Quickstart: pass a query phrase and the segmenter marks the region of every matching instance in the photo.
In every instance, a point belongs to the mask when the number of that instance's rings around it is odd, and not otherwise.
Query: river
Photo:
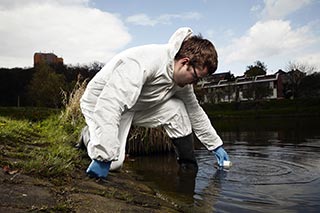
[[[215,167],[216,160],[213,154],[209,152],[201,145],[195,144],[195,152],[200,170],[196,173],[180,173],[174,154],[136,157],[128,164],[140,175],[147,184],[157,191],[158,195],[174,203],[185,212],[314,212],[320,212],[320,118],[309,117],[303,118],[293,118],[243,119],[223,119],[212,122],[224,142],[224,146],[228,153],[233,165],[229,170],[220,170]]]

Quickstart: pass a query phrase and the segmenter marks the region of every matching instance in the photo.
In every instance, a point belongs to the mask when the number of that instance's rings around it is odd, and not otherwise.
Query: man
[[[83,96],[80,105],[87,124],[90,137],[87,146],[88,154],[92,161],[86,172],[92,177],[101,178],[106,178],[109,171],[119,169],[124,161],[126,140],[131,125],[154,127],[162,125],[174,144],[179,164],[186,167],[190,166],[197,167],[196,161],[193,150],[193,131],[206,148],[216,155],[219,166],[223,166],[223,161],[229,159],[227,154],[222,147],[222,141],[212,126],[207,116],[199,104],[194,93],[192,84],[196,82],[201,78],[211,74],[217,70],[217,53],[212,43],[200,36],[193,36],[191,28],[180,28],[172,36],[167,44],[159,45],[154,44],[129,49],[117,55],[103,67],[89,83]]]

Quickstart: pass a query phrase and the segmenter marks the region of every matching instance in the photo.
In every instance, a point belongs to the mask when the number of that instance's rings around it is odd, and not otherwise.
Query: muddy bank
[[[180,212],[178,207],[163,199],[154,191],[139,181],[139,177],[125,169],[118,173],[111,173],[106,181],[90,179],[80,170],[67,179],[56,178],[54,179],[44,179],[40,177],[34,177],[15,171],[11,171],[6,168],[1,168],[0,175],[0,212],[140,212]]]

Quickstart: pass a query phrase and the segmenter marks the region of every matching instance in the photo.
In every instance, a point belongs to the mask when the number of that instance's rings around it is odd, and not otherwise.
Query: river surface
[[[158,195],[172,202],[186,212],[316,212],[320,212],[320,118],[306,118],[246,119],[211,121],[225,143],[224,147],[228,152],[233,165],[229,170],[220,170],[215,167],[216,160],[212,153],[208,152],[203,146],[196,143],[196,153],[199,169],[196,174],[183,172],[179,170],[174,154],[146,157],[137,157],[130,164],[138,174],[142,176],[145,182],[158,192]]]

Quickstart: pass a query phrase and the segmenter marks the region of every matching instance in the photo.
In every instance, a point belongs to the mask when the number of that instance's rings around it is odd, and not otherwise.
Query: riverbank
[[[0,202],[0,212],[149,212],[180,212],[179,209],[172,204],[161,198],[161,196],[150,188],[138,181],[134,174],[128,173],[126,169],[119,173],[110,173],[106,181],[97,181],[87,178],[82,170],[78,170],[66,179],[56,178],[47,178],[39,176],[27,175],[24,172],[13,167],[12,170],[4,166],[0,171],[0,191],[1,195]]]
[[[40,121],[33,121],[22,116],[0,116],[0,133],[1,141],[0,148],[1,152],[0,161],[0,212],[122,212],[180,212],[180,208],[163,198],[158,192],[143,184],[143,179],[125,166],[119,173],[110,173],[106,181],[89,179],[84,172],[90,161],[85,152],[78,150],[74,146],[80,129],[62,122],[58,113]],[[16,115],[15,110],[11,111]]]
[[[203,107],[207,113],[209,117],[216,119],[223,118],[256,118],[279,117],[302,117],[315,116],[320,117],[320,99],[300,99],[290,100],[285,99],[281,100],[256,101],[244,102],[234,102],[230,103],[210,104],[204,104]]]
[[[0,191],[2,195],[0,199],[0,212],[24,212],[28,211],[35,212],[181,212],[185,211],[153,189],[145,185],[142,178],[125,165],[120,173],[110,173],[106,181],[98,181],[87,178],[84,172],[90,161],[85,153],[74,148],[81,128],[82,124],[73,125],[71,121],[63,121],[59,110],[32,108],[0,108],[0,134],[1,140],[0,149],[2,153],[0,157]],[[203,106],[211,118],[255,118],[266,117],[319,116],[320,100],[282,100],[278,101],[238,103],[212,105]]]

